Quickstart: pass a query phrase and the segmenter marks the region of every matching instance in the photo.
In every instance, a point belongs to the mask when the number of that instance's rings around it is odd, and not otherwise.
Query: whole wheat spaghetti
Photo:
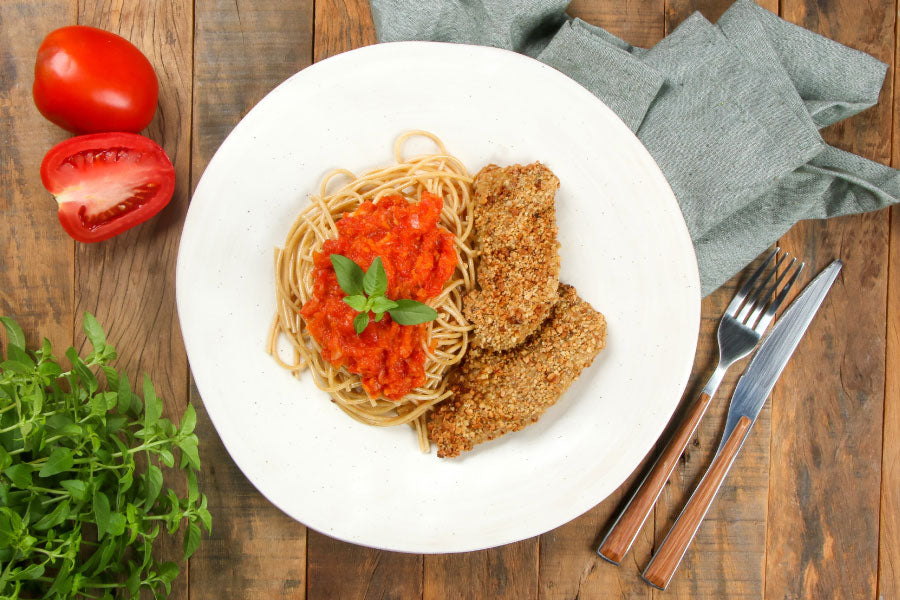
[[[471,327],[461,312],[462,296],[475,285],[474,252],[470,245],[473,229],[471,179],[461,161],[449,154],[440,139],[426,131],[410,131],[399,136],[394,145],[395,164],[368,171],[359,176],[345,169],[334,170],[323,178],[318,195],[312,195],[310,203],[298,216],[291,227],[283,247],[275,251],[275,271],[277,307],[266,349],[278,363],[298,377],[308,368],[317,386],[329,393],[335,403],[350,416],[368,425],[387,426],[409,423],[415,427],[420,447],[427,452],[428,444],[425,416],[433,406],[451,394],[445,387],[445,376],[450,368],[461,361],[468,347]],[[299,310],[312,295],[314,262],[314,253],[321,252],[324,240],[338,238],[336,223],[347,213],[353,212],[365,201],[378,202],[380,198],[400,194],[409,202],[419,201],[424,190],[444,199],[439,224],[455,236],[457,266],[439,296],[426,302],[438,312],[438,318],[428,324],[424,341],[426,382],[396,401],[381,397],[372,399],[363,389],[359,375],[335,367],[320,355],[320,348],[307,329]],[[417,135],[430,139],[436,147],[436,153],[410,158],[404,158],[404,143]],[[278,343],[282,338],[290,343],[293,357],[288,362],[278,355]]]

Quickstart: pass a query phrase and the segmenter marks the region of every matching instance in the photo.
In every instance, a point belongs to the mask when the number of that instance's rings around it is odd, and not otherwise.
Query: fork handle
[[[696,533],[745,440],[753,422],[746,416],[742,416],[721,450],[716,456],[700,483],[642,574],[645,581],[662,590],[666,589]]]
[[[711,396],[703,391],[692,405],[674,435],[641,483],[600,544],[597,551],[600,556],[618,565],[630,548],[654,506],[661,492],[710,404]]]

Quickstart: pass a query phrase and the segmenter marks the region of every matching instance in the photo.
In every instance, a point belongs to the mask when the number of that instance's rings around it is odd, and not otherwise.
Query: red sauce
[[[346,296],[339,286],[330,259],[330,254],[340,254],[349,258],[366,270],[377,256],[381,258],[388,280],[387,297],[391,299],[412,299],[422,302],[438,296],[457,265],[453,234],[438,225],[443,202],[441,198],[423,191],[421,202],[410,203],[401,196],[383,196],[377,204],[367,201],[337,222],[338,238],[325,241],[322,252],[315,255],[313,296],[302,306],[301,313],[311,334],[321,347],[323,357],[333,365],[360,375],[364,389],[373,399],[381,395],[395,401],[425,382],[424,366],[426,358],[423,343],[426,333],[426,325],[403,326],[393,322],[387,312],[377,324],[371,312],[369,324],[360,336],[355,333],[353,323],[356,312],[341,300]]]

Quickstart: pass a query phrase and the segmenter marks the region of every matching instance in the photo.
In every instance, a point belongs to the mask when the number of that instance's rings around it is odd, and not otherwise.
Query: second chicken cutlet
[[[439,457],[454,457],[478,444],[521,429],[535,422],[562,394],[605,346],[606,324],[604,316],[579,297],[572,286],[559,285],[558,301],[550,317],[533,337],[517,348],[503,352],[492,352],[481,349],[472,349],[450,385],[453,395],[435,408],[428,421],[429,436],[437,445]]]
[[[560,262],[555,211],[555,195],[560,181],[547,167],[537,162],[526,166],[516,165],[502,168],[492,164],[485,167],[474,178],[474,216],[479,254],[477,273],[478,289],[472,291],[463,299],[463,313],[475,326],[473,346],[495,350],[503,350],[517,346],[536,330],[549,315],[558,298],[557,293]]]

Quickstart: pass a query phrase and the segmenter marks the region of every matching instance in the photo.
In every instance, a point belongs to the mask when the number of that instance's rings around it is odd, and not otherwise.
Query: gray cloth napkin
[[[470,3],[459,0],[370,0],[379,41],[428,40],[488,45],[522,52],[556,68],[576,80],[611,107],[644,143],[666,176],[678,200],[695,246],[704,296],[714,290],[774,242],[799,220],[851,214],[879,209],[900,200],[900,172],[833,147],[824,142],[817,130],[875,105],[888,66],[869,56],[787,22],[749,0],[737,0],[714,26],[697,12],[650,50],[635,47],[604,30],[565,15],[567,0],[485,0]]]

